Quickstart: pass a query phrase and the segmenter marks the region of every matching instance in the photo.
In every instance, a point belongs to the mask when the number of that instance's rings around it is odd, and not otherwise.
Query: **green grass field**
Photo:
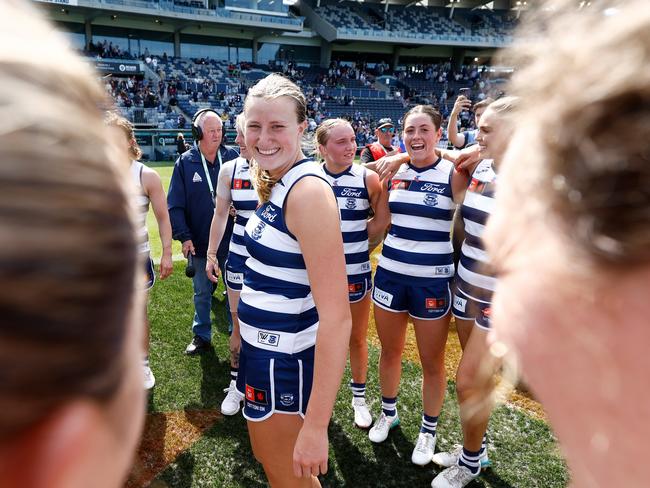
[[[218,410],[228,382],[229,371],[226,310],[220,300],[222,287],[215,294],[213,309],[215,316],[214,353],[196,357],[185,357],[183,350],[191,338],[190,328],[193,311],[191,281],[183,275],[183,261],[176,261],[173,276],[165,281],[158,281],[152,291],[149,308],[151,327],[151,365],[158,382],[149,398],[149,412],[154,415],[181,411],[192,422],[193,417],[188,412],[197,410],[207,412]],[[371,444],[365,431],[355,428],[352,421],[351,394],[346,386],[341,388],[330,427],[330,471],[321,480],[324,487],[428,487],[436,471],[431,465],[421,468],[411,465],[410,458],[421,418],[419,363],[405,360],[398,406],[402,425],[381,445]],[[490,422],[490,457],[494,465],[469,487],[533,487],[558,488],[567,486],[569,477],[551,431],[544,422],[515,407],[504,405],[496,409]],[[219,418],[195,443],[164,465],[150,487],[267,487],[263,472],[252,455],[243,417],[238,415],[232,418]],[[462,440],[453,381],[449,381],[444,407],[438,425],[438,449],[445,450]],[[378,349],[371,345],[367,397],[375,417],[381,406],[377,372]],[[159,446],[161,457],[167,452],[172,424],[163,424],[163,428],[144,432],[149,445]],[[153,256],[159,258],[160,250],[154,219],[149,219]],[[154,166],[161,175],[166,191],[171,175],[171,164]],[[176,242],[174,253],[181,252]],[[347,370],[344,384],[350,380]]]

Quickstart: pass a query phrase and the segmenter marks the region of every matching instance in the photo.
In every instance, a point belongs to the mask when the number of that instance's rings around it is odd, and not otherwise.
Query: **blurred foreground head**
[[[22,1],[6,0],[0,3],[0,18],[6,19],[0,33],[0,230],[0,486],[121,486],[141,429],[143,406],[138,347],[140,330],[139,297],[133,294],[138,254],[128,195],[128,159],[122,140],[103,124],[103,110],[108,104],[93,74],[31,6]]]
[[[566,454],[576,486],[640,486],[646,483],[646,468],[637,457],[650,438],[650,383],[646,372],[650,371],[650,160],[650,10],[646,0],[580,2],[557,0],[541,2],[538,10],[530,15],[505,61],[516,66],[511,93],[522,97],[515,130],[500,173],[497,207],[487,230],[488,247],[500,275],[493,308],[496,339],[518,356],[524,378],[545,407]]]

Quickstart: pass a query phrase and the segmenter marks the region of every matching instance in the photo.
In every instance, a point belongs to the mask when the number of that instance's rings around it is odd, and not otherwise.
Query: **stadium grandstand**
[[[470,88],[473,101],[499,94],[508,70],[489,66],[495,50],[509,43],[519,15],[528,8],[525,0],[441,0],[364,2],[318,0],[35,0],[79,51],[92,63],[122,113],[135,124],[145,160],[169,160],[175,158],[175,139],[179,131],[190,141],[190,119],[197,110],[210,106],[221,114],[230,141],[234,140],[234,119],[241,109],[248,87],[270,72],[282,71],[300,84],[309,100],[310,130],[327,117],[345,117],[352,121],[360,148],[373,140],[373,122],[385,116],[398,121],[410,105],[423,102],[438,106],[445,117],[449,114],[460,88]],[[464,111],[459,118],[460,128],[473,128],[473,114]]]

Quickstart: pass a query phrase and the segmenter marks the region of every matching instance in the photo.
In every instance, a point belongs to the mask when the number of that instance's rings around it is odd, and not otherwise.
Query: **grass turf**
[[[217,418],[213,411],[218,409],[229,379],[229,371],[226,310],[221,300],[222,284],[214,295],[213,310],[215,316],[214,353],[196,357],[187,357],[182,353],[191,336],[190,328],[193,311],[191,282],[183,273],[184,262],[175,262],[174,275],[167,280],[156,284],[151,293],[149,316],[151,324],[151,364],[158,382],[149,399],[149,412],[154,415],[202,410],[211,412],[215,420],[199,439],[169,463],[149,486],[156,487],[267,487],[263,471],[254,458],[249,443],[244,419],[239,415],[229,418]],[[428,486],[436,472],[431,465],[422,469],[411,464],[410,457],[419,428],[421,413],[419,364],[415,361],[404,361],[398,408],[402,424],[382,445],[371,444],[365,431],[355,428],[352,421],[351,394],[346,386],[341,387],[330,428],[330,471],[320,479],[324,487],[379,487]],[[568,474],[552,434],[546,423],[518,408],[504,405],[496,409],[490,421],[490,456],[494,467],[468,486],[473,487],[565,487],[568,483]],[[462,440],[453,381],[449,381],[447,394],[438,426],[438,449],[445,450]],[[367,396],[373,415],[377,415],[380,405],[377,371],[378,349],[371,344]],[[164,422],[161,427],[144,432],[149,445],[165,445],[166,432]],[[172,166],[168,164],[156,166],[167,189]],[[160,245],[155,246],[158,230],[150,227],[154,257],[159,257]],[[342,385],[350,380],[348,369]],[[190,413],[186,415],[190,422],[196,422]]]

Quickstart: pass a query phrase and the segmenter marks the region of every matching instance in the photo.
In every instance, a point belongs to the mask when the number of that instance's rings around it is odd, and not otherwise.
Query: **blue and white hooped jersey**
[[[465,195],[461,210],[465,231],[465,237],[461,249],[461,256],[457,274],[457,286],[465,294],[479,301],[489,301],[496,284],[496,279],[488,273],[487,268],[489,261],[482,238],[487,219],[493,211],[495,202],[494,198],[496,188],[497,176],[493,168],[493,160],[482,160],[475,169]]]
[[[454,168],[452,162],[439,158],[436,162],[424,168],[416,168],[409,163],[403,164],[390,182],[389,193],[389,206],[391,213],[391,226],[384,243],[378,266],[390,273],[392,278],[407,283],[424,283],[433,279],[450,278],[454,275],[453,249],[450,237],[454,208],[451,180]]]
[[[286,226],[284,211],[286,199],[294,184],[304,177],[313,176],[325,179],[321,166],[312,160],[304,159],[296,163],[273,187],[269,201],[263,204],[251,215],[245,228],[244,240],[250,256],[246,262],[246,270],[238,308],[241,337],[251,348],[257,356],[278,357],[301,354],[312,357],[319,323],[318,315],[312,295],[306,268],[299,243]]]
[[[323,169],[325,177],[332,187],[340,210],[342,234],[346,264],[346,272],[349,280],[355,281],[364,277],[369,277],[371,272],[368,248],[369,250],[367,227],[367,221],[371,207],[369,194],[365,181],[366,169],[357,165],[353,164],[342,173],[336,174],[330,173],[323,164]]]
[[[258,197],[251,178],[249,162],[244,157],[239,157],[234,160],[233,173],[231,183],[231,197],[236,213],[235,222],[232,236],[229,247],[229,252],[236,254],[244,259],[250,256],[245,246],[244,237],[244,229],[250,217],[256,209],[259,202]]]

